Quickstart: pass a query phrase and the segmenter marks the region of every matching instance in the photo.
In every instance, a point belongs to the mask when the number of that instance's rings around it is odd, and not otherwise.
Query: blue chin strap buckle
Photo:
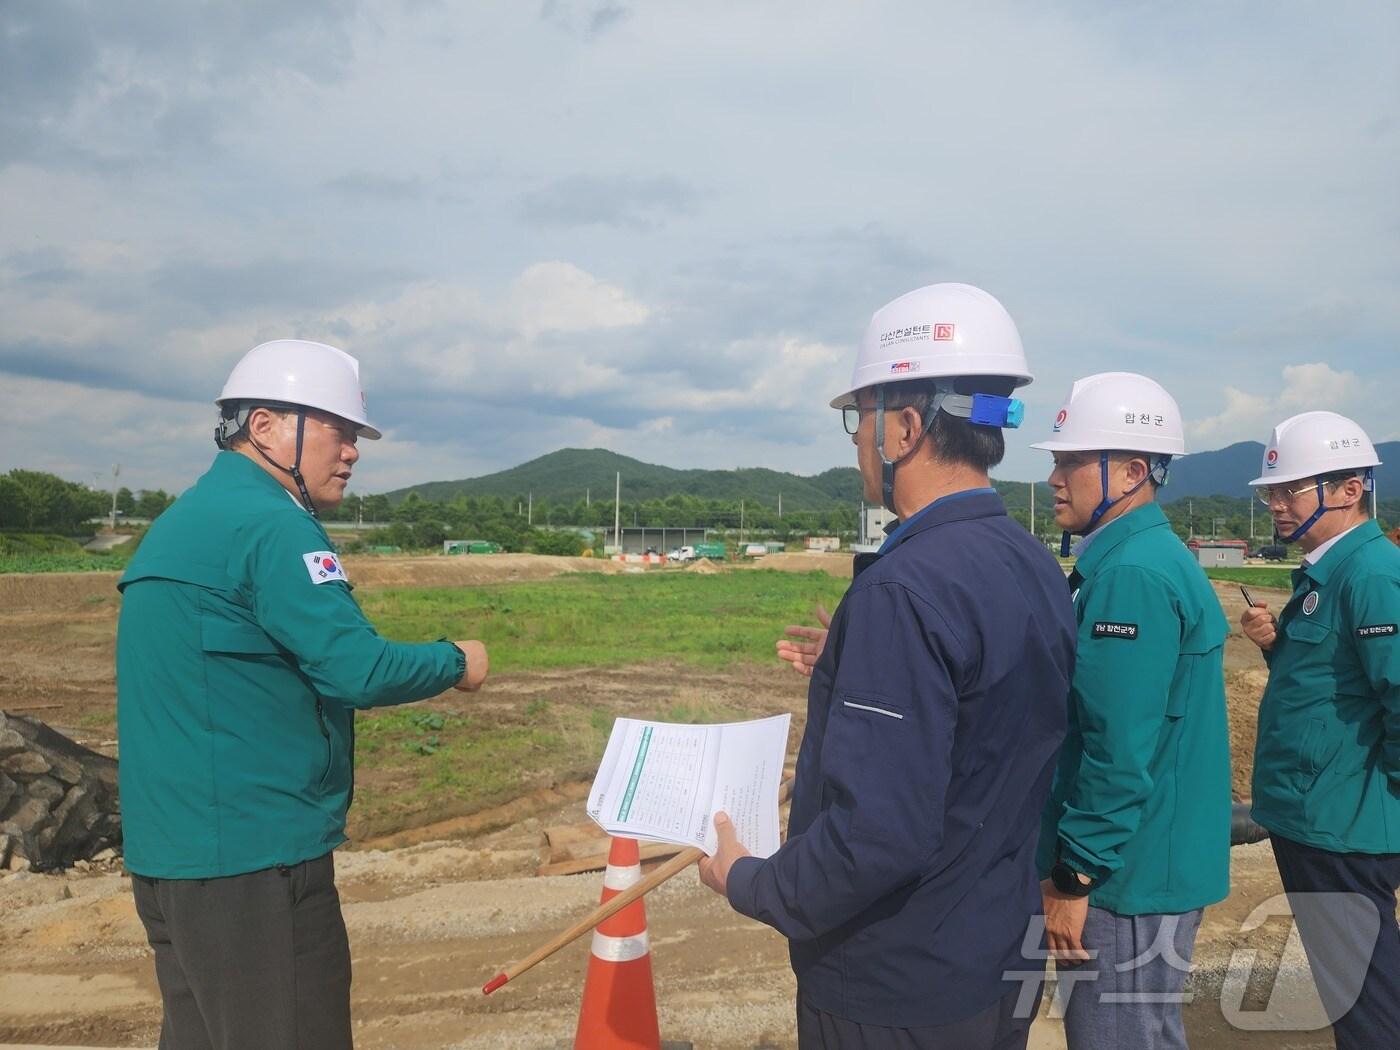
[[[1023,422],[1025,409],[1022,401],[1018,399],[978,393],[972,395],[969,420],[972,424],[1010,429],[1019,428]]]

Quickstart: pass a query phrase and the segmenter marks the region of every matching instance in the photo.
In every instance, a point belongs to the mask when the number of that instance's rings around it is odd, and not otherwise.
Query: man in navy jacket
[[[1064,575],[1046,549],[1010,518],[986,476],[1005,450],[1000,427],[1018,424],[1021,404],[1006,395],[1030,379],[1015,324],[994,297],[967,285],[945,284],[914,290],[874,314],[848,393],[834,400],[851,432],[868,498],[882,500],[901,520],[874,557],[862,557],[812,670],[806,731],[799,753],[788,841],[765,861],[749,856],[720,814],[721,849],[701,865],[702,879],[738,909],[786,935],[798,984],[798,1034],[800,1047],[956,1047],[961,1050],[1024,1048],[1033,1011],[1016,976],[1042,964],[1022,949],[1041,900],[1034,858],[1035,837],[1064,730],[1076,628]]]

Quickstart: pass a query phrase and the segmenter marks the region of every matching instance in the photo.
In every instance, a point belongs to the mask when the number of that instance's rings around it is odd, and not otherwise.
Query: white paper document
[[[757,857],[769,857],[779,846],[778,794],[786,753],[790,714],[758,720],[714,725],[676,724],[617,718],[588,799],[588,814],[610,834],[695,846],[712,856],[718,847],[713,814],[724,810],[733,822],[740,842]]]

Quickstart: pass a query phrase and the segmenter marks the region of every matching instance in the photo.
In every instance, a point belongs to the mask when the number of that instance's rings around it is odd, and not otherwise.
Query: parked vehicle
[[[1287,555],[1287,546],[1280,544],[1269,544],[1259,547],[1255,553],[1255,556],[1268,561],[1283,561]]]
[[[686,545],[672,550],[669,556],[670,561],[685,562],[695,560],[697,556],[695,546]]]
[[[724,560],[727,554],[726,544],[721,543],[704,543],[696,545],[693,549],[693,556],[697,558],[707,558],[713,560]]]
[[[481,539],[474,539],[470,540],[454,540],[444,541],[444,554],[481,554],[498,553],[504,550],[501,546],[493,542]]]

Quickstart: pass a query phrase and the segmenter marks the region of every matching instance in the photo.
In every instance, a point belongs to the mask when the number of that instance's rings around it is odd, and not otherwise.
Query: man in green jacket
[[[1355,422],[1332,412],[1307,412],[1279,423],[1266,447],[1260,476],[1252,482],[1281,539],[1303,550],[1302,566],[1293,573],[1294,592],[1277,618],[1262,602],[1245,611],[1240,622],[1247,636],[1261,648],[1270,672],[1259,713],[1253,780],[1253,818],[1271,832],[1274,856],[1340,1050],[1400,1047],[1400,936],[1395,919],[1397,890],[1400,886],[1400,589],[1400,553],[1368,514],[1367,498],[1379,460],[1368,436]]]
[[[281,339],[255,347],[235,367],[220,397],[216,441],[221,450],[207,473],[153,524],[118,586],[124,595],[117,640],[118,725],[126,865],[154,957],[164,1008],[160,1050],[339,1050],[350,1047],[350,958],[330,854],[341,842],[353,789],[354,710],[422,699],[452,688],[476,690],[487,676],[487,653],[479,641],[402,644],[380,638],[351,595],[351,583],[316,513],[339,505],[358,455],[357,439],[381,437],[367,422],[356,359],[331,346]]]
[[[1056,419],[1051,439],[1033,446],[1053,452],[1054,517],[1065,532],[1063,554],[1073,533],[1084,533],[1070,580],[1079,627],[1067,733],[1038,846],[1048,949],[1060,963],[1066,1035],[1069,1050],[1185,1048],[1181,994],[1204,907],[1228,896],[1231,805],[1229,753],[1222,661],[1228,626],[1212,587],[1155,502],[1172,456],[1185,452],[1180,413],[1173,398],[1153,380],[1130,373],[1105,373],[1077,380]]]

